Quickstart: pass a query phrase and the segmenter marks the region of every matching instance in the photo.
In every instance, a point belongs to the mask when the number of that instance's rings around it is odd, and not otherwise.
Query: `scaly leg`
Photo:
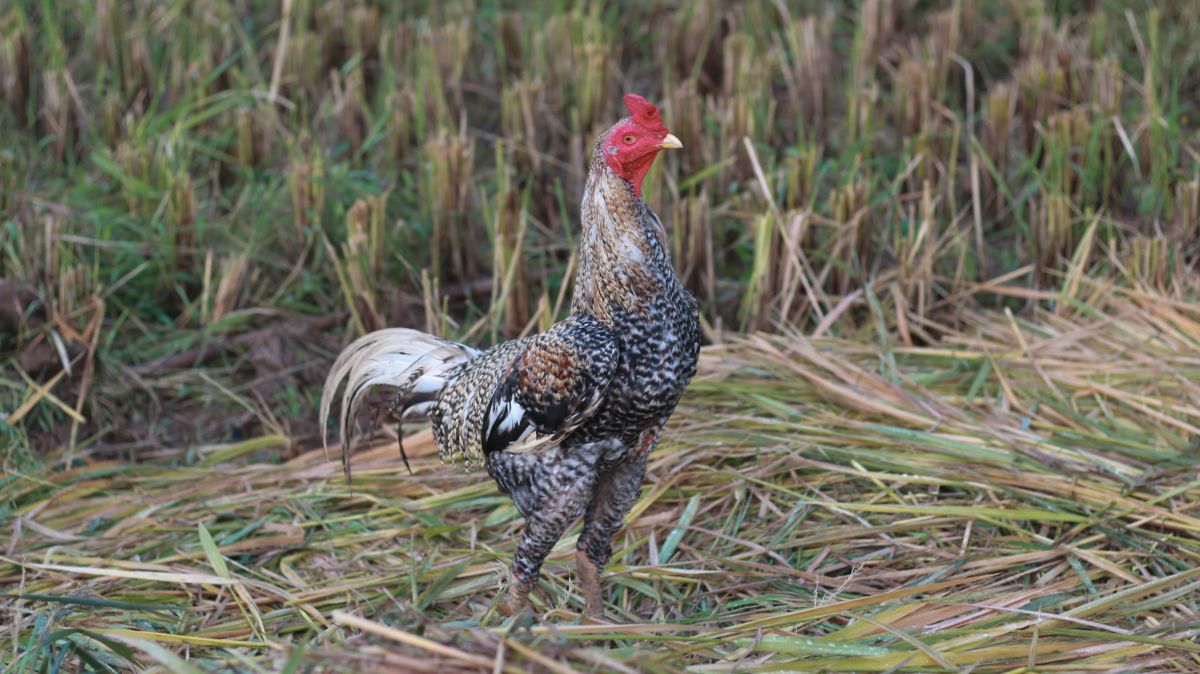
[[[638,497],[646,467],[648,452],[631,458],[630,462],[618,465],[599,477],[594,489],[594,494],[584,516],[584,527],[577,543],[577,568],[586,604],[585,616],[590,619],[602,618],[604,612],[603,595],[600,577],[612,553],[612,538],[622,526],[624,518]]]
[[[513,561],[514,583],[501,610],[510,616],[527,607],[529,594],[539,577],[541,567],[547,555],[569,526],[582,515],[591,499],[596,478],[595,463],[608,443],[593,443],[568,449],[558,448],[540,456],[535,463],[529,464],[529,455],[501,452],[489,457],[489,463],[496,463],[495,469],[489,466],[489,471],[499,484],[508,462],[520,462],[520,469],[511,472],[521,474],[524,479],[508,485],[500,484],[502,490],[511,495],[526,518],[525,528]]]

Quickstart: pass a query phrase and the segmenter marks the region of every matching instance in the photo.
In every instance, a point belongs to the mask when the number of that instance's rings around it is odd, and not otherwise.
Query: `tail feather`
[[[372,332],[354,341],[341,352],[331,368],[323,388],[320,406],[320,418],[323,446],[327,450],[327,424],[334,398],[344,382],[339,420],[339,430],[343,445],[343,462],[349,476],[348,454],[351,437],[348,431],[367,393],[375,387],[386,386],[397,390],[389,411],[399,418],[426,413],[432,402],[448,381],[448,373],[460,364],[475,357],[478,351],[464,345],[435,337],[419,331],[402,328],[393,328]]]

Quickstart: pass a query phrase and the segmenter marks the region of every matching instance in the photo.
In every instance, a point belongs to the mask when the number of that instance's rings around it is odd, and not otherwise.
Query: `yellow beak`
[[[664,149],[679,149],[683,147],[682,143],[677,137],[672,134],[668,134],[661,143],[660,147]]]

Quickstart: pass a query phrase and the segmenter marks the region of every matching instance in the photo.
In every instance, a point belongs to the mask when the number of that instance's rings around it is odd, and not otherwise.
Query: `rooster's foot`
[[[532,587],[518,580],[511,585],[506,597],[501,602],[498,608],[503,615],[510,617],[529,612],[530,608],[529,594]]]

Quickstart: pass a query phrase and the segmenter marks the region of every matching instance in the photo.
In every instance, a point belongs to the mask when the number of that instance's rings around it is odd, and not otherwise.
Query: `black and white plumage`
[[[339,387],[345,382],[339,426],[344,440],[367,391],[380,385],[394,391],[390,410],[400,418],[425,414],[430,420],[441,458],[472,468],[483,465],[501,490],[512,498],[527,522],[513,561],[514,583],[505,607],[512,612],[524,606],[546,555],[574,520],[585,518],[576,556],[589,616],[603,611],[599,575],[611,555],[611,541],[639,492],[648,456],[696,369],[700,341],[697,304],[673,272],[662,224],[641,197],[641,183],[659,150],[681,146],[662,124],[657,108],[637,95],[627,95],[630,113],[596,140],[581,210],[582,233],[571,315],[541,334],[506,342],[483,351],[411,330],[381,330],[354,341],[337,359],[327,379],[321,400],[321,420],[324,425]]]
[[[531,434],[536,434],[537,446],[556,444],[575,430],[593,415],[605,397],[618,360],[617,341],[609,329],[587,314],[576,314],[554,325],[546,332],[520,342],[522,347],[509,366],[507,375],[496,389],[487,408],[482,440],[485,454],[500,451],[527,451],[534,447],[527,442]]]

